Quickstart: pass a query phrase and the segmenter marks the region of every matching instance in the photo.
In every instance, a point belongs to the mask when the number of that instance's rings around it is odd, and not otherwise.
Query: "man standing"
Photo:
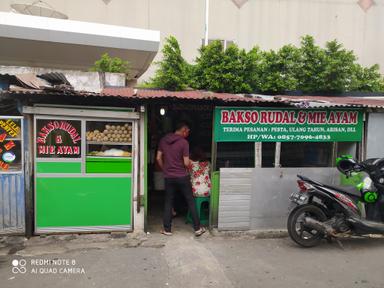
[[[189,135],[190,130],[188,124],[185,122],[180,122],[177,125],[174,133],[170,133],[163,137],[160,142],[156,157],[157,162],[163,171],[165,180],[165,200],[163,224],[163,229],[161,233],[168,236],[172,235],[171,229],[172,223],[172,212],[174,196],[179,191],[182,193],[187,202],[189,211],[191,212],[195,234],[196,236],[200,236],[205,232],[205,228],[200,227],[200,222],[197,213],[194,201],[190,179],[187,169],[190,161],[189,156],[189,144],[186,139]]]

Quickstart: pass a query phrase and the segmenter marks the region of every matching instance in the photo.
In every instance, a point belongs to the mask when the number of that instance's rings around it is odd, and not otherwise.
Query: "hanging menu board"
[[[21,171],[22,167],[22,152],[21,123],[22,119],[18,118],[3,118],[3,115],[0,119],[0,173],[15,172]]]
[[[37,158],[81,158],[81,120],[65,120],[43,119],[36,119],[36,150]]]

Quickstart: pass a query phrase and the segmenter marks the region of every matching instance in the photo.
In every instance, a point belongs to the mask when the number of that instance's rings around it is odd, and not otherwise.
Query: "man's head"
[[[187,138],[189,136],[190,130],[188,123],[184,121],[177,123],[177,125],[175,127],[175,133],[185,138]]]

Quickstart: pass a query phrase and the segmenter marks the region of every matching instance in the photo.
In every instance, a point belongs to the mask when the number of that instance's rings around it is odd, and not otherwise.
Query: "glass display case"
[[[132,153],[133,127],[132,122],[120,121],[86,121],[86,173],[131,173],[132,169]]]
[[[132,123],[128,122],[117,122],[95,121],[87,121],[86,126],[86,134],[87,146],[86,155],[90,157],[132,157]]]

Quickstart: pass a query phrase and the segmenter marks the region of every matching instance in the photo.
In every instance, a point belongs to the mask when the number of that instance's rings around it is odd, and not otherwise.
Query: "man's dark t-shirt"
[[[188,174],[184,165],[183,157],[189,157],[189,144],[187,140],[181,136],[173,133],[169,133],[160,140],[159,146],[158,150],[162,152],[164,161],[163,173],[165,178],[178,178],[187,176]]]

